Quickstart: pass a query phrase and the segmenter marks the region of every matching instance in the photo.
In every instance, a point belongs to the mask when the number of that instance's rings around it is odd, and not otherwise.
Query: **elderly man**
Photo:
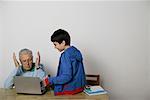
[[[6,80],[4,84],[4,88],[12,88],[14,85],[13,81],[14,77],[14,76],[18,76],[31,77],[39,77],[42,81],[46,75],[46,73],[43,68],[43,67],[40,63],[40,55],[38,51],[36,61],[37,62],[33,63],[33,58],[32,51],[28,49],[22,49],[21,51],[20,49],[19,55],[19,59],[21,63],[21,66],[19,63],[16,58],[15,53],[13,53],[13,59],[16,67],[15,67],[14,71],[10,73],[10,74]]]

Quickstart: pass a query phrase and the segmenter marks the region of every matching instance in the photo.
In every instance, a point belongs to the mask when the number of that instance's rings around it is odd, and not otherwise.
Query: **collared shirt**
[[[34,62],[33,65],[31,69],[32,70],[26,71],[24,70],[22,66],[19,67],[14,69],[10,74],[7,79],[6,79],[4,84],[4,88],[13,88],[14,84],[14,80],[13,82],[14,76],[18,76],[31,77],[39,77],[42,81],[46,75],[46,73],[43,68],[43,66],[41,63],[38,67],[40,68],[38,69],[36,69]]]

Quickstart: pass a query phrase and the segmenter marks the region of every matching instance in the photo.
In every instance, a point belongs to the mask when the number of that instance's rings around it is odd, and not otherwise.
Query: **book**
[[[98,85],[99,86],[86,86],[84,90],[84,91],[86,94],[91,96],[92,95],[106,94],[108,92],[106,91],[102,88],[102,87]]]
[[[89,93],[84,91],[86,94],[90,96],[95,95],[107,94],[106,90],[105,92],[93,93],[89,94]]]

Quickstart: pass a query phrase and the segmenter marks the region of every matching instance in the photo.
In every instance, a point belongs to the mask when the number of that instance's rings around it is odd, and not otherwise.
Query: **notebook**
[[[102,87],[98,85],[99,86],[89,86],[84,89],[84,92],[89,95],[91,95],[89,96],[93,95],[106,94],[107,93]]]

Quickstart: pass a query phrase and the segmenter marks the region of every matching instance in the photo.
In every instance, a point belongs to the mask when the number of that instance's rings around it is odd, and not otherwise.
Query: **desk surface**
[[[74,100],[109,100],[109,98],[107,94],[97,95],[93,96],[89,96],[82,92],[83,93],[79,93],[75,95],[68,95],[58,96],[54,96],[54,95],[53,91],[49,91],[43,95],[28,95],[20,94],[16,94],[15,89],[4,89],[0,88],[0,100],[62,100],[60,99],[65,100],[71,100],[69,99]]]

